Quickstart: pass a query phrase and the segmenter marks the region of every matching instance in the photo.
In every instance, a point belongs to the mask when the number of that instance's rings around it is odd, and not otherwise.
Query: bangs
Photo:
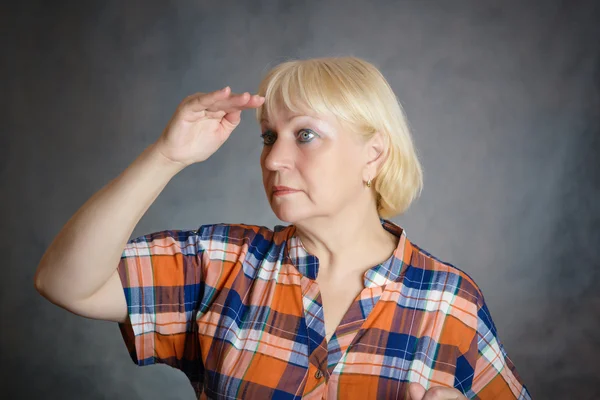
[[[263,120],[269,120],[279,112],[288,111],[293,113],[313,116],[318,115],[332,114],[340,120],[356,125],[357,121],[352,116],[356,116],[356,105],[362,103],[361,98],[360,82],[337,69],[323,60],[303,60],[299,61],[291,61],[278,65],[267,74],[259,86],[258,94],[265,97],[263,105],[256,110],[256,118],[259,123]]]

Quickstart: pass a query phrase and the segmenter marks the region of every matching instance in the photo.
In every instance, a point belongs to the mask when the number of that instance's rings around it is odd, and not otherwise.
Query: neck
[[[329,268],[333,271],[339,265],[344,265],[348,262],[364,260],[368,255],[384,253],[394,249],[398,239],[392,234],[384,229],[379,219],[379,215],[372,206],[365,210],[343,210],[339,213],[325,217],[316,217],[296,223],[296,233],[307,251],[318,258],[320,268]]]

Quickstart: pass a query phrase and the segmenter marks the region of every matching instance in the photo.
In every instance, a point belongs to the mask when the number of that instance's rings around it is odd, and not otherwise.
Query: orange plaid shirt
[[[402,228],[388,220],[381,219],[382,226],[399,237],[398,246],[388,260],[364,272],[364,288],[355,298],[330,340],[326,340],[321,296],[317,282],[318,259],[306,251],[293,226],[276,226],[274,230],[259,226],[240,224],[203,225],[197,230],[167,230],[149,234],[130,240],[123,251],[118,269],[127,300],[129,320],[118,325],[133,361],[139,365],[162,363],[178,369],[187,375],[199,399],[406,399],[407,382],[418,382],[427,389],[433,386],[453,387],[473,399],[531,399],[529,394],[500,341],[480,289],[466,273],[436,258],[410,241]]]

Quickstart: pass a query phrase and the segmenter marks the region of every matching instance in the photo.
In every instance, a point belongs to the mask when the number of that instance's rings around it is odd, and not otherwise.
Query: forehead
[[[296,121],[309,120],[321,123],[335,124],[335,117],[330,114],[318,113],[305,109],[291,111],[287,109],[279,108],[271,115],[263,114],[260,121],[261,124],[270,124],[274,125],[290,123]]]

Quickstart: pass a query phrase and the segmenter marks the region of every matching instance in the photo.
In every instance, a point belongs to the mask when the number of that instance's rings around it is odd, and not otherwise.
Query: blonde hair
[[[258,94],[266,98],[264,104],[256,110],[256,116],[258,123],[272,115],[281,107],[295,113],[301,113],[307,110],[317,114],[331,113],[349,126],[366,140],[370,139],[376,132],[382,133],[386,141],[385,160],[373,182],[377,197],[377,210],[380,218],[388,218],[404,213],[410,205],[421,193],[423,185],[423,173],[413,142],[404,110],[389,84],[380,71],[372,64],[357,57],[347,56],[284,61],[269,70],[259,85]]]

